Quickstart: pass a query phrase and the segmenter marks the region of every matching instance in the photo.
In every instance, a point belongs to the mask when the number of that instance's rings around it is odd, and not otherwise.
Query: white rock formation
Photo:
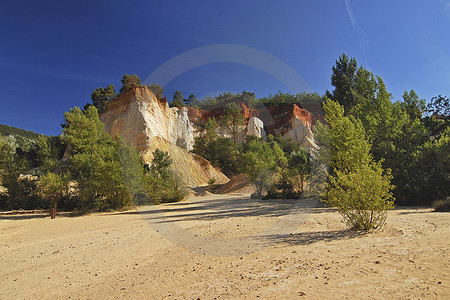
[[[290,120],[291,124],[291,128],[283,136],[283,137],[291,139],[299,144],[303,147],[308,148],[316,148],[318,147],[314,139],[313,133],[311,129],[311,125],[308,123],[306,124],[301,120],[295,116]]]
[[[210,178],[215,178],[217,183],[223,183],[228,181],[227,177],[203,158],[187,151],[193,149],[193,128],[189,120],[186,108],[169,108],[167,102],[158,100],[152,92],[145,87],[136,87],[120,95],[117,99],[110,103],[100,116],[100,120],[105,124],[106,131],[112,136],[120,135],[128,143],[136,146],[145,162],[150,163],[153,157],[152,153],[156,149],[167,151],[173,160],[172,169],[182,177],[184,183],[190,186],[195,186],[206,184]]]
[[[256,136],[256,137],[266,139],[266,133],[264,129],[264,125],[263,121],[256,117],[252,117],[249,121],[247,127],[246,135]]]
[[[186,107],[179,108],[181,109],[174,108],[172,109],[177,109],[176,113],[176,130],[173,131],[174,135],[170,140],[176,140],[176,145],[184,149],[191,150],[193,149],[194,137],[194,129],[189,119],[188,115],[188,111]]]
[[[108,105],[108,108],[100,116],[101,121],[105,123],[106,131],[113,136],[119,134],[128,142],[135,145],[140,150],[148,148],[152,139],[156,137],[160,137],[187,150],[192,150],[194,141],[193,134],[193,128],[189,120],[186,108],[169,108],[166,102],[159,101],[151,91],[144,87],[130,90],[123,94],[116,100]]]

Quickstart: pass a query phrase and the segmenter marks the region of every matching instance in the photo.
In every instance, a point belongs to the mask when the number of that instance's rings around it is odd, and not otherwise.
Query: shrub
[[[325,202],[330,205],[336,206],[339,212],[343,217],[347,225],[358,230],[366,230],[379,229],[384,225],[387,215],[387,211],[393,208],[393,199],[391,191],[393,187],[390,183],[391,174],[383,174],[383,170],[378,162],[370,165],[364,165],[354,171],[348,172],[336,171],[334,176],[330,176],[327,186],[326,198]]]
[[[434,201],[432,204],[432,207],[433,205],[435,211],[440,212],[450,212],[450,196],[449,196],[444,199]]]
[[[355,229],[366,230],[379,229],[384,225],[388,210],[393,208],[393,197],[391,191],[393,187],[390,182],[392,178],[390,171],[384,172],[380,162],[375,162],[370,154],[370,145],[367,140],[361,122],[351,117],[344,116],[344,109],[336,102],[328,100],[324,107],[326,114],[325,118],[329,126],[321,125],[318,129],[317,133],[318,140],[322,147],[319,153],[321,159],[328,158],[330,169],[323,202],[336,207],[346,223]]]

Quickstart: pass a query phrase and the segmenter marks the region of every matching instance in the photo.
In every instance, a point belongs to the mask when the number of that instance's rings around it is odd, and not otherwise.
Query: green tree
[[[159,203],[174,202],[183,200],[188,195],[181,185],[181,181],[171,169],[172,160],[167,152],[156,149],[153,153],[153,157],[152,162],[149,168],[149,172],[146,174],[147,190],[148,197],[152,202],[157,204]]]
[[[114,100],[117,96],[114,85],[109,85],[105,88],[100,87],[96,89],[95,89],[91,95],[91,99],[92,103],[97,109],[99,114],[101,114],[105,109],[108,103]]]
[[[205,124],[205,138],[208,143],[212,142],[218,138],[216,131],[218,126],[216,119],[214,117],[212,118],[208,118],[207,122]]]
[[[13,157],[15,153],[15,150],[6,139],[0,136],[0,171],[4,170],[10,166],[10,165],[13,161]]]
[[[180,107],[184,106],[184,101],[183,96],[181,92],[182,91],[177,90],[174,94],[172,98],[172,102],[171,100],[170,105],[172,107]]]
[[[119,135],[116,139],[117,146],[122,174],[126,189],[131,198],[136,202],[138,198],[145,194],[144,166],[142,161],[136,148],[132,146],[127,144]]]
[[[279,156],[283,153],[281,149],[275,141],[272,145],[259,139],[254,139],[248,144],[246,152],[241,154],[241,160],[240,171],[248,175],[251,181],[252,181],[256,188],[258,196],[261,196],[268,187],[278,165]]]
[[[394,149],[394,141],[402,132],[402,127],[407,121],[407,113],[403,111],[400,103],[391,103],[392,96],[387,91],[383,81],[379,76],[375,76],[370,72],[361,67],[357,72],[356,85],[354,94],[356,101],[356,105],[349,111],[352,115],[360,120],[366,132],[369,142],[373,145],[372,154],[376,160],[384,159],[388,159]]]
[[[197,103],[198,105],[198,101],[195,95],[191,94],[190,94],[188,98],[189,99],[184,99],[184,102],[186,106],[196,106]]]
[[[393,197],[391,191],[393,187],[390,182],[391,178],[390,171],[384,172],[380,162],[374,162],[370,152],[370,145],[365,136],[365,132],[360,121],[351,116],[344,116],[344,108],[332,100],[328,100],[324,105],[325,116],[328,126],[319,126],[317,133],[318,141],[321,146],[325,157],[329,159],[330,171],[323,200],[329,205],[336,206],[347,224],[357,229],[368,230],[381,228],[385,222],[388,210],[393,208]]]
[[[349,58],[346,54],[342,54],[336,62],[332,69],[331,83],[335,88],[331,93],[327,91],[327,96],[331,99],[338,102],[344,106],[345,114],[349,113],[350,109],[356,104],[356,102],[353,90],[354,90],[357,67],[357,63],[355,58]]]
[[[160,149],[156,149],[153,153],[153,157],[152,162],[150,169],[150,173],[156,178],[158,178],[166,182],[167,182],[170,177],[172,176],[172,172],[170,168],[170,167],[173,162],[168,153],[168,152],[161,151]]]
[[[311,172],[311,156],[307,149],[301,148],[299,151],[291,153],[288,159],[288,164],[290,169],[293,174],[300,177],[300,190],[302,194],[304,191],[304,183],[308,178]]]
[[[65,118],[67,126],[63,129],[63,139],[71,149],[71,155],[68,163],[73,179],[77,182],[78,192],[82,209],[95,208],[101,210],[112,208],[119,209],[126,206],[131,205],[131,198],[127,191],[122,172],[117,143],[105,132],[104,125],[100,122],[96,108],[92,106],[83,112],[77,107],[65,113]]]
[[[150,84],[152,85],[147,85],[147,88],[154,93],[157,99],[162,99],[164,97],[163,95],[165,91],[164,90],[160,85],[156,84]]]
[[[43,198],[47,200],[50,204],[50,214],[52,220],[56,217],[57,206],[58,200],[62,198],[67,191],[68,190],[69,176],[63,175],[62,176],[56,173],[48,172],[40,177],[39,186]]]
[[[132,88],[140,86],[142,86],[141,84],[141,80],[138,75],[134,74],[132,75],[124,74],[124,75],[121,80],[122,84],[123,84],[120,90],[119,91],[120,94],[127,91]]]
[[[238,104],[237,104],[233,102],[228,104],[225,109],[225,113],[224,114],[220,120],[220,123],[221,127],[228,129],[231,133],[233,138],[233,140],[236,144],[237,140],[237,137],[241,129],[241,128],[245,121],[245,118],[241,111],[241,109]]]

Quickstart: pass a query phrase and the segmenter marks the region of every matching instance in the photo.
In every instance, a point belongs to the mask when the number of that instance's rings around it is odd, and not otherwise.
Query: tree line
[[[255,185],[258,197],[297,197],[304,192],[305,182],[322,184],[324,201],[338,207],[349,224],[366,229],[381,226],[385,220],[385,211],[395,204],[428,204],[449,196],[449,178],[449,97],[438,95],[427,103],[412,90],[404,93],[402,101],[393,101],[382,79],[358,64],[355,58],[349,58],[343,53],[332,68],[331,82],[334,88],[322,96],[316,93],[300,93],[296,95],[280,92],[258,100],[252,92],[226,93],[199,100],[192,94],[185,100],[180,90],[174,93],[170,106],[188,105],[201,108],[225,107],[225,114],[217,120],[209,119],[205,125],[205,134],[195,139],[194,152],[209,160],[226,174],[246,173]],[[119,137],[109,137],[97,116],[118,96],[112,84],[105,88],[99,87],[92,92],[91,101],[83,109],[75,108],[65,113],[62,135],[55,137],[39,137],[36,142],[22,146],[15,145],[10,139],[0,138],[0,164],[2,184],[7,190],[0,200],[1,208],[33,208],[59,205],[64,208],[93,209],[101,210],[118,209],[136,204],[175,201],[185,197],[180,182],[170,169],[171,160],[166,153],[157,150],[149,167],[143,163],[135,149],[127,144]],[[325,113],[325,123],[316,125],[315,135],[320,146],[319,150],[307,150],[280,136],[269,136],[266,141],[249,136],[243,144],[237,144],[237,137],[245,122],[239,106],[240,102],[252,107],[286,104],[321,104]],[[137,86],[143,86],[138,76],[124,74],[119,94]],[[161,100],[165,90],[156,84],[146,85]],[[229,130],[231,138],[220,137],[217,133],[218,127]],[[40,177],[40,180],[32,180],[33,176]]]

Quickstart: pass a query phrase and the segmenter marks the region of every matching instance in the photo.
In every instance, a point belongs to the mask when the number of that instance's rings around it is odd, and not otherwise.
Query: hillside
[[[20,137],[31,140],[36,140],[39,136],[40,134],[34,132],[6,125],[0,124],[0,135],[3,136],[7,136],[12,135],[16,137]]]
[[[0,136],[8,137],[9,136],[13,136],[17,145],[17,147],[19,147],[23,149],[27,149],[28,148],[30,144],[34,143],[40,135],[40,134],[34,132],[6,125],[0,124]]]

